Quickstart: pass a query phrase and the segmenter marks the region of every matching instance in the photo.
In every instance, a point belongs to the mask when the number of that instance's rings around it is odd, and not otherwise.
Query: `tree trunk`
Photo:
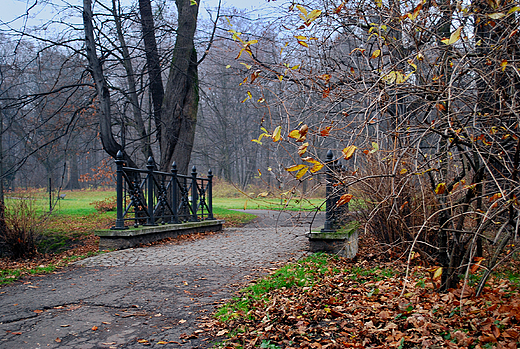
[[[142,31],[146,57],[150,83],[149,88],[151,92],[154,116],[156,127],[156,134],[159,144],[162,137],[162,128],[161,109],[164,98],[164,90],[161,72],[160,62],[155,34],[155,29],[151,4],[150,0],[139,0],[139,8],[141,19]]]
[[[65,189],[70,190],[80,189],[79,179],[78,158],[77,154],[74,151],[69,161],[69,177],[68,182],[65,188]]]
[[[196,28],[198,9],[198,5],[190,5],[190,0],[176,0],[178,11],[178,28],[176,41],[173,53],[172,61],[161,112],[162,123],[161,127],[162,133],[160,141],[161,156],[160,165],[161,170],[168,171],[175,159],[180,174],[187,174],[189,162],[193,144],[199,97],[197,56],[194,45],[194,36]]]
[[[103,68],[99,58],[97,56],[94,35],[92,7],[92,0],[83,0],[83,19],[85,35],[85,42],[87,57],[89,64],[89,69],[95,85],[100,105],[99,116],[100,133],[103,149],[111,156],[115,158],[119,150],[123,150],[123,155],[127,166],[136,167],[134,162],[116,141],[113,134],[112,129],[110,94],[103,72]]]

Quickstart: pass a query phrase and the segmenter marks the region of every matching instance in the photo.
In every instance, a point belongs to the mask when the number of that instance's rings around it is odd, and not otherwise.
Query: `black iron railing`
[[[337,204],[342,195],[346,193],[345,188],[341,185],[340,180],[341,175],[345,170],[338,160],[333,160],[333,153],[330,149],[327,154],[326,191],[326,214],[324,227],[320,232],[335,232],[344,222],[345,217],[348,212],[348,204],[346,204],[339,206]]]
[[[207,178],[197,177],[197,171],[194,165],[190,176],[178,174],[175,162],[170,173],[156,170],[156,166],[152,156],[148,160],[146,169],[139,169],[124,166],[123,153],[119,151],[116,158],[117,173],[117,215],[116,224],[112,229],[119,230],[129,228],[125,225],[125,221],[133,221],[135,227],[142,226],[154,226],[160,224],[176,224],[186,222],[195,222],[203,220],[213,220],[212,199],[212,173],[209,169]]]

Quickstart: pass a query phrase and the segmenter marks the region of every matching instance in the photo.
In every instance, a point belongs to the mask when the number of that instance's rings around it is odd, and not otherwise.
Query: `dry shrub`
[[[117,209],[117,199],[114,195],[114,197],[110,197],[102,200],[96,201],[91,202],[90,205],[93,205],[97,211],[102,213],[112,211],[116,211]]]
[[[0,230],[0,241],[6,246],[8,255],[14,259],[26,258],[34,256],[37,252],[36,247],[36,239],[40,234],[42,221],[40,217],[36,212],[31,198],[19,198],[11,202],[5,211],[5,225]]]
[[[430,247],[436,245],[436,234],[430,230],[421,230],[423,224],[435,207],[434,199],[431,193],[424,190],[425,183],[419,183],[419,176],[407,176],[413,169],[401,164],[396,172],[394,161],[382,158],[385,153],[369,156],[363,167],[363,175],[365,179],[352,187],[351,191],[358,197],[362,198],[366,204],[366,209],[360,212],[366,224],[368,230],[380,243],[403,249],[408,248],[420,230],[422,234],[417,238],[418,244],[416,248],[429,255],[435,252]],[[400,164],[410,163],[401,158]],[[392,172],[396,175],[389,176]]]

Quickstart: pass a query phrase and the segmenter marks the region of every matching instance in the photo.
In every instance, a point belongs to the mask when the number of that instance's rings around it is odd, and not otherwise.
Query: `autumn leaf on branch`
[[[344,156],[345,160],[349,160],[354,154],[354,153],[357,148],[356,146],[352,145],[349,146],[343,149],[342,154],[343,152],[343,158]]]
[[[340,198],[336,203],[337,206],[341,206],[346,204],[352,200],[353,196],[352,194],[345,194],[340,197]]]
[[[296,142],[301,142],[305,141],[307,133],[308,133],[308,127],[305,123],[299,130],[294,130],[289,133],[288,137],[295,139],[296,139]]]

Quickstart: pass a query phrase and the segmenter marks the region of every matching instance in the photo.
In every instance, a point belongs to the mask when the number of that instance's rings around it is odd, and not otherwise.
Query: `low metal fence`
[[[195,222],[203,220],[213,220],[212,199],[212,171],[209,169],[207,178],[197,177],[197,171],[194,165],[191,175],[182,175],[177,173],[176,163],[174,163],[170,173],[156,170],[154,159],[149,157],[146,169],[141,169],[126,167],[123,158],[123,153],[119,151],[116,158],[117,192],[117,215],[116,224],[112,229],[120,230],[129,228],[125,225],[125,221],[133,221],[135,227],[142,226],[154,226],[160,224],[177,224],[185,222]]]

